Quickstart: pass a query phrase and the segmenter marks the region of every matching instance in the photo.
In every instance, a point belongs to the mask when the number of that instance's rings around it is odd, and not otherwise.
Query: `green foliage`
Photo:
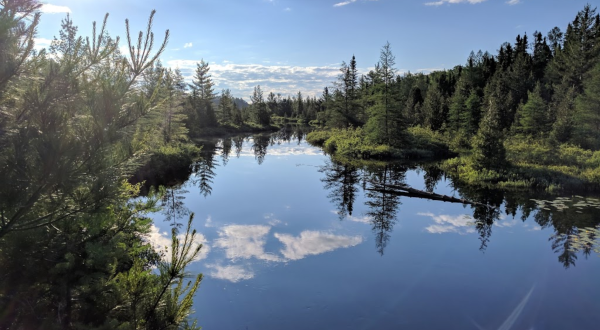
[[[386,145],[378,144],[370,142],[363,128],[336,129],[324,131],[314,131],[309,133],[306,138],[309,143],[323,147],[326,152],[348,159],[414,159],[447,157],[452,154],[449,150],[448,146],[444,143],[442,135],[431,130],[418,127],[413,127],[408,130],[407,135],[408,142],[405,148],[396,148]]]
[[[576,98],[575,113],[575,124],[577,128],[576,133],[576,141],[580,144],[587,147],[596,149],[600,148],[600,65],[598,63],[590,73],[589,78],[583,81],[584,92]]]
[[[260,86],[256,86],[253,91],[253,95],[251,97],[252,105],[251,105],[253,117],[255,123],[261,126],[269,126],[271,121],[270,113],[269,112],[266,103],[264,102],[263,93]]]
[[[323,146],[326,141],[334,134],[335,130],[320,130],[318,131],[313,131],[307,134],[306,139],[306,141],[314,145],[321,146]]]
[[[59,38],[52,43],[50,56],[44,51],[34,55],[32,51],[34,34],[39,21],[39,2],[32,0],[8,0],[0,3],[0,178],[3,182],[0,197],[0,327],[14,329],[180,329],[188,327],[192,296],[197,289],[200,277],[187,286],[182,280],[191,255],[197,253],[189,227],[182,244],[176,237],[172,248],[178,252],[171,256],[176,265],[168,267],[169,274],[157,273],[152,268],[165,264],[144,236],[151,230],[151,220],[144,215],[157,210],[157,195],[135,200],[142,186],[123,182],[162,145],[160,162],[174,154],[189,156],[197,152],[197,148],[181,146],[175,151],[177,143],[187,138],[180,109],[183,90],[179,73],[162,69],[156,61],[165,48],[169,35],[167,31],[156,52],[152,27],[154,12],[150,15],[145,34],[141,31],[136,43],[132,43],[128,20],[126,26],[129,55],[120,55],[117,38],[111,38],[106,30],[107,15],[99,29],[93,24],[93,36],[85,39],[79,36],[69,17],[63,20]]]
[[[506,164],[506,152],[503,143],[503,135],[500,129],[500,116],[499,111],[496,105],[493,101],[490,101],[490,105],[481,125],[477,135],[473,140],[473,159],[476,163],[476,166],[480,168],[491,169],[496,169],[504,167]]]
[[[202,128],[217,127],[217,119],[214,108],[213,101],[215,97],[214,86],[211,75],[209,73],[210,70],[209,63],[202,60],[197,64],[194,77],[190,86],[192,94],[188,96],[187,107],[186,111],[187,117],[187,126],[192,136],[199,136]]]
[[[520,125],[520,130],[524,133],[530,135],[540,135],[548,132],[549,128],[548,122],[549,122],[547,105],[542,97],[541,85],[538,82],[533,92],[528,92],[528,101],[520,108],[520,117],[519,121]]]
[[[374,159],[389,158],[392,154],[393,150],[390,146],[384,145],[372,144],[367,141],[364,131],[360,128],[349,128],[347,129],[336,129],[331,132],[331,136],[324,142],[323,146],[326,151],[333,154],[344,157],[361,159],[376,158]]]
[[[136,171],[130,179],[133,182],[144,182],[148,186],[154,186],[165,185],[174,182],[179,182],[185,180],[191,172],[191,165],[200,158],[201,148],[193,144],[186,143],[184,144],[178,144],[164,145],[160,147],[154,152],[146,163]]]
[[[444,158],[456,155],[451,152],[444,136],[440,133],[427,128],[415,127],[408,128],[408,140],[409,142],[405,148],[401,149],[405,159],[406,158],[416,159],[423,158]]]

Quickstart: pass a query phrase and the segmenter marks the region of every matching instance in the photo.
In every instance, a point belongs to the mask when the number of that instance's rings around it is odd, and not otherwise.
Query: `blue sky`
[[[396,68],[401,72],[415,72],[451,68],[459,64],[464,64],[471,50],[484,50],[495,54],[501,43],[507,41],[513,42],[518,33],[531,35],[536,30],[546,33],[556,25],[563,30],[588,1],[572,0],[226,0],[102,0],[48,0],[43,8],[44,12],[38,34],[38,46],[43,47],[58,33],[61,20],[69,11],[82,36],[90,35],[92,21],[102,21],[105,13],[110,13],[108,25],[111,36],[122,36],[121,46],[125,44],[125,19],[129,18],[133,32],[144,29],[150,10],[156,9],[154,29],[157,38],[163,37],[165,29],[170,29],[171,37],[168,47],[161,59],[165,65],[180,68],[186,77],[191,77],[196,62],[202,59],[209,62],[217,90],[229,88],[235,96],[248,99],[254,85],[260,85],[265,92],[274,91],[285,95],[294,94],[299,90],[308,95],[320,95],[324,86],[331,86],[337,75],[340,64],[355,55],[360,70],[365,73],[378,61],[380,48],[389,40],[396,59]]]

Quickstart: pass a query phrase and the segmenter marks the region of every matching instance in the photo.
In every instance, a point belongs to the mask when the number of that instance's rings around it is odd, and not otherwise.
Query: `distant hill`
[[[249,107],[249,103],[244,100],[245,99],[235,97],[234,100],[235,103],[239,109],[243,109]],[[221,96],[220,98],[220,96],[216,96],[213,101],[213,102],[216,108],[219,104]]]

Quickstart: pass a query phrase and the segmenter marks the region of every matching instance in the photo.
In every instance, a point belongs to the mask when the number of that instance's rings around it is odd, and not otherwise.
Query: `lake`
[[[189,212],[195,213],[194,225],[204,245],[201,259],[190,266],[191,274],[204,273],[204,278],[194,302],[195,316],[203,329],[524,329],[600,329],[600,256],[588,248],[575,250],[577,228],[597,226],[600,222],[599,203],[593,196],[569,196],[556,200],[556,196],[522,192],[510,193],[457,186],[433,165],[414,165],[379,163],[368,165],[339,163],[304,141],[301,134],[289,133],[241,137],[205,142],[203,159],[192,167],[192,174],[184,183],[169,189],[163,201],[166,209],[152,216],[155,222],[152,239],[156,245],[169,244],[171,226],[185,223]],[[494,207],[475,206],[418,198],[410,193],[396,194],[376,183],[405,185],[418,190],[477,201]]]

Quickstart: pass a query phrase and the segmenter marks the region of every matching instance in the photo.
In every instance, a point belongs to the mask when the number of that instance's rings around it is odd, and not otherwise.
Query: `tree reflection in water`
[[[191,212],[186,206],[184,194],[189,192],[180,185],[167,188],[164,188],[160,201],[161,213],[165,216],[164,221],[171,222],[171,226],[180,228],[182,224],[179,220],[184,219],[188,219]]]
[[[397,221],[396,216],[400,200],[399,196],[391,189],[385,188],[389,185],[401,185],[405,180],[406,168],[390,164],[387,164],[382,167],[376,168],[370,171],[367,186],[365,193],[367,200],[365,203],[370,209],[365,214],[371,218],[372,229],[375,234],[376,247],[379,254],[383,255],[390,237],[389,233],[392,231],[393,227]],[[375,184],[380,184],[378,189]]]
[[[470,206],[474,228],[478,234],[480,241],[479,250],[486,251],[491,238],[494,225],[503,219],[502,208],[506,216],[516,217],[520,211],[522,221],[533,220],[541,229],[554,228],[554,234],[549,238],[552,250],[558,254],[558,261],[567,269],[576,264],[578,252],[587,257],[595,249],[600,253],[598,238],[600,231],[600,200],[591,198],[568,200],[564,198],[549,204],[530,198],[534,195],[552,199],[551,194],[528,191],[511,191],[462,185],[449,181],[450,185],[461,198],[477,203]],[[365,163],[359,164],[330,159],[319,170],[324,176],[321,180],[329,192],[328,197],[336,208],[336,212],[341,219],[352,216],[354,203],[362,187],[368,209],[365,214],[370,220],[375,237],[377,252],[383,255],[390,238],[390,234],[396,222],[401,196],[408,198],[428,198],[426,193],[431,193],[431,199],[436,200],[433,193],[438,183],[445,177],[444,172],[435,165],[429,164],[408,166],[391,163]],[[390,186],[404,186],[405,173],[410,169],[420,169],[423,174],[425,190],[418,194],[397,190]]]
[[[356,195],[359,190],[359,183],[360,177],[358,169],[352,165],[344,164],[340,162],[329,159],[325,166],[322,166],[319,170],[319,172],[324,173],[325,177],[320,180],[325,184],[324,188],[330,191],[328,195],[331,201],[336,207],[336,211],[341,221],[347,216],[351,216],[353,211],[353,205]]]
[[[598,246],[597,236],[600,222],[600,200],[585,198],[557,199],[551,202],[555,197],[547,193],[527,191],[510,191],[463,185],[449,179],[447,183],[460,198],[479,203],[469,206],[472,215],[474,228],[480,239],[480,250],[485,251],[491,238],[494,225],[503,219],[503,210],[505,215],[514,218],[520,212],[522,222],[534,220],[540,229],[553,228],[555,233],[549,238],[552,250],[558,254],[558,260],[566,269],[575,266],[579,252],[588,257]],[[383,256],[398,216],[398,211],[401,204],[400,198],[427,198],[428,192],[435,201],[434,192],[439,182],[446,177],[444,172],[435,164],[403,165],[395,163],[375,162],[358,163],[341,161],[331,158],[318,170],[324,175],[321,179],[340,220],[353,215],[357,196],[363,191],[367,210],[364,215],[369,219],[375,238],[377,252]],[[269,147],[283,142],[302,141],[306,133],[302,128],[288,126],[273,135],[257,134],[203,142],[202,159],[192,166],[193,176],[191,182],[198,187],[202,195],[206,197],[212,193],[212,185],[216,175],[215,168],[218,164],[216,157],[220,155],[224,165],[228,162],[230,154],[241,155],[246,140],[258,164],[263,164]],[[167,189],[162,201],[166,218],[176,224],[177,220],[188,215],[182,195],[187,192],[180,187]],[[419,170],[423,175],[425,190],[417,194],[405,191],[399,191],[389,186],[404,186],[407,170]],[[537,195],[538,200],[530,198]]]

